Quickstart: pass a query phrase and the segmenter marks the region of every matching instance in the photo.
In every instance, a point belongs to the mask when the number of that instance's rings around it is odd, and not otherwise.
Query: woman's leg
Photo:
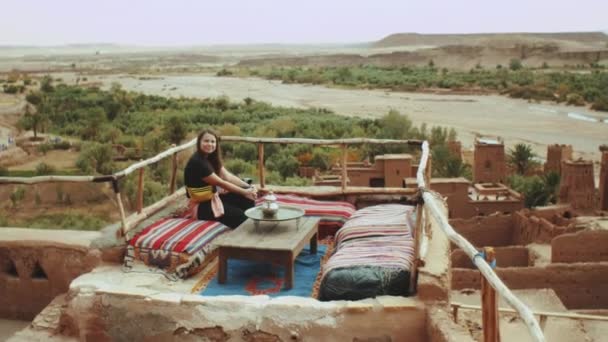
[[[243,210],[227,201],[222,200],[224,209],[224,215],[220,217],[216,218],[213,213],[210,202],[203,202],[199,204],[198,211],[198,219],[205,220],[218,221],[233,229],[236,228],[248,218],[244,214],[244,210]]]
[[[224,205],[228,204],[236,207],[241,209],[243,211],[253,207],[255,205],[254,201],[240,195],[233,193],[229,193],[221,195],[220,194],[220,199],[221,198]]]

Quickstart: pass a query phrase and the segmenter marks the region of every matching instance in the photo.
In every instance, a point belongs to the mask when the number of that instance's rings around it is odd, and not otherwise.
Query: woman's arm
[[[220,177],[225,180],[237,186],[244,188],[248,188],[251,186],[250,185],[241,179],[230,172],[224,167],[222,165],[222,167],[219,173]]]
[[[254,200],[257,198],[257,190],[254,188],[244,188],[223,179],[214,173],[208,176],[203,178],[206,183],[211,185],[218,186],[230,192],[236,193],[244,197]],[[247,185],[247,183],[240,181]],[[233,175],[231,176],[237,178]]]

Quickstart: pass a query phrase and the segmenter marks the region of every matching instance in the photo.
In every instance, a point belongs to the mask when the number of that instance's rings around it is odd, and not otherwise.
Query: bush
[[[568,105],[584,106],[585,105],[585,101],[583,97],[580,95],[575,93],[571,93],[566,96],[566,101]]]
[[[9,197],[12,203],[13,207],[13,208],[17,208],[17,207],[19,203],[25,196],[25,189],[21,186],[17,186],[14,190],[10,195]]]
[[[52,174],[55,172],[55,168],[51,165],[50,165],[43,162],[41,163],[39,163],[36,167],[36,174],[39,175],[47,175]]]
[[[514,71],[515,71],[519,70],[523,68],[522,62],[518,59],[511,59],[509,64],[509,68]]]
[[[106,144],[92,143],[88,143],[82,150],[76,162],[76,166],[84,173],[88,173],[95,171],[101,174],[111,174],[113,171],[113,151],[111,146]]]

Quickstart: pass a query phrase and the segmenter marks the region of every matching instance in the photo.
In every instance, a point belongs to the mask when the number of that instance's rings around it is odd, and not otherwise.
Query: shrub
[[[25,194],[25,190],[23,187],[19,186],[14,189],[14,190],[10,195],[9,197],[12,203],[13,207],[13,208],[17,208],[18,205],[20,201],[24,199]]]
[[[585,105],[585,101],[583,97],[580,95],[575,93],[571,93],[566,96],[566,100],[567,104],[572,105],[583,106]]]
[[[514,71],[515,71],[519,70],[523,68],[522,62],[518,59],[511,59],[509,64],[509,68]]]
[[[41,162],[36,167],[36,174],[39,175],[47,175],[51,174],[55,172],[55,168],[51,165]]]

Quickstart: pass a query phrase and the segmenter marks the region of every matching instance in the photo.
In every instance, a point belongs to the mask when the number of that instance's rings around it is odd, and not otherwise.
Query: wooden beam
[[[482,313],[482,323],[484,342],[499,342],[500,338],[498,316],[498,306],[496,292],[485,277],[480,273],[481,281]],[[485,259],[488,264],[492,264],[495,260],[495,254],[494,249],[490,247],[484,248],[485,254]]]
[[[170,184],[169,195],[173,194],[175,191],[176,184],[177,170],[178,165],[177,164],[177,152],[173,154],[172,161],[172,171],[170,180]]]
[[[416,224],[414,230],[414,259],[413,263],[411,267],[409,291],[410,295],[412,295],[417,292],[417,270],[422,257],[420,254],[420,248],[422,236],[423,228],[423,206],[420,202],[416,207]]]
[[[346,144],[342,144],[341,147],[341,188],[343,192],[346,190],[348,181],[347,174],[348,151],[348,147]]]
[[[125,212],[120,193],[119,185],[117,180],[113,180],[111,183],[114,192],[115,192],[117,204],[118,205],[121,222],[121,229],[117,230],[117,238],[121,238],[124,237],[129,228],[126,221],[126,217]]]
[[[258,165],[259,179],[260,189],[264,189],[266,185],[265,182],[265,177],[264,156],[264,145],[263,143],[259,143],[257,144],[258,150]]]
[[[580,320],[589,320],[608,321],[608,316],[593,315],[563,312],[537,311],[535,311],[531,314],[540,316],[562,318]],[[471,305],[460,303],[454,302],[450,304],[453,307],[457,306],[458,308],[462,309],[479,311],[482,310],[481,306]],[[499,308],[498,311],[502,313],[513,313],[517,314],[517,311],[509,308]]]
[[[321,145],[334,146],[339,146],[343,144],[353,145],[354,144],[373,144],[380,145],[405,144],[415,146],[421,146],[423,142],[422,140],[416,140],[412,139],[406,140],[384,139],[357,138],[341,139],[317,139],[295,138],[271,138],[253,137],[231,136],[223,136],[222,141],[240,142],[261,143],[295,144]]]
[[[143,203],[144,185],[144,174],[145,170],[146,169],[142,168],[138,170],[139,174],[138,180],[137,201],[137,212],[140,213],[143,207]]]

